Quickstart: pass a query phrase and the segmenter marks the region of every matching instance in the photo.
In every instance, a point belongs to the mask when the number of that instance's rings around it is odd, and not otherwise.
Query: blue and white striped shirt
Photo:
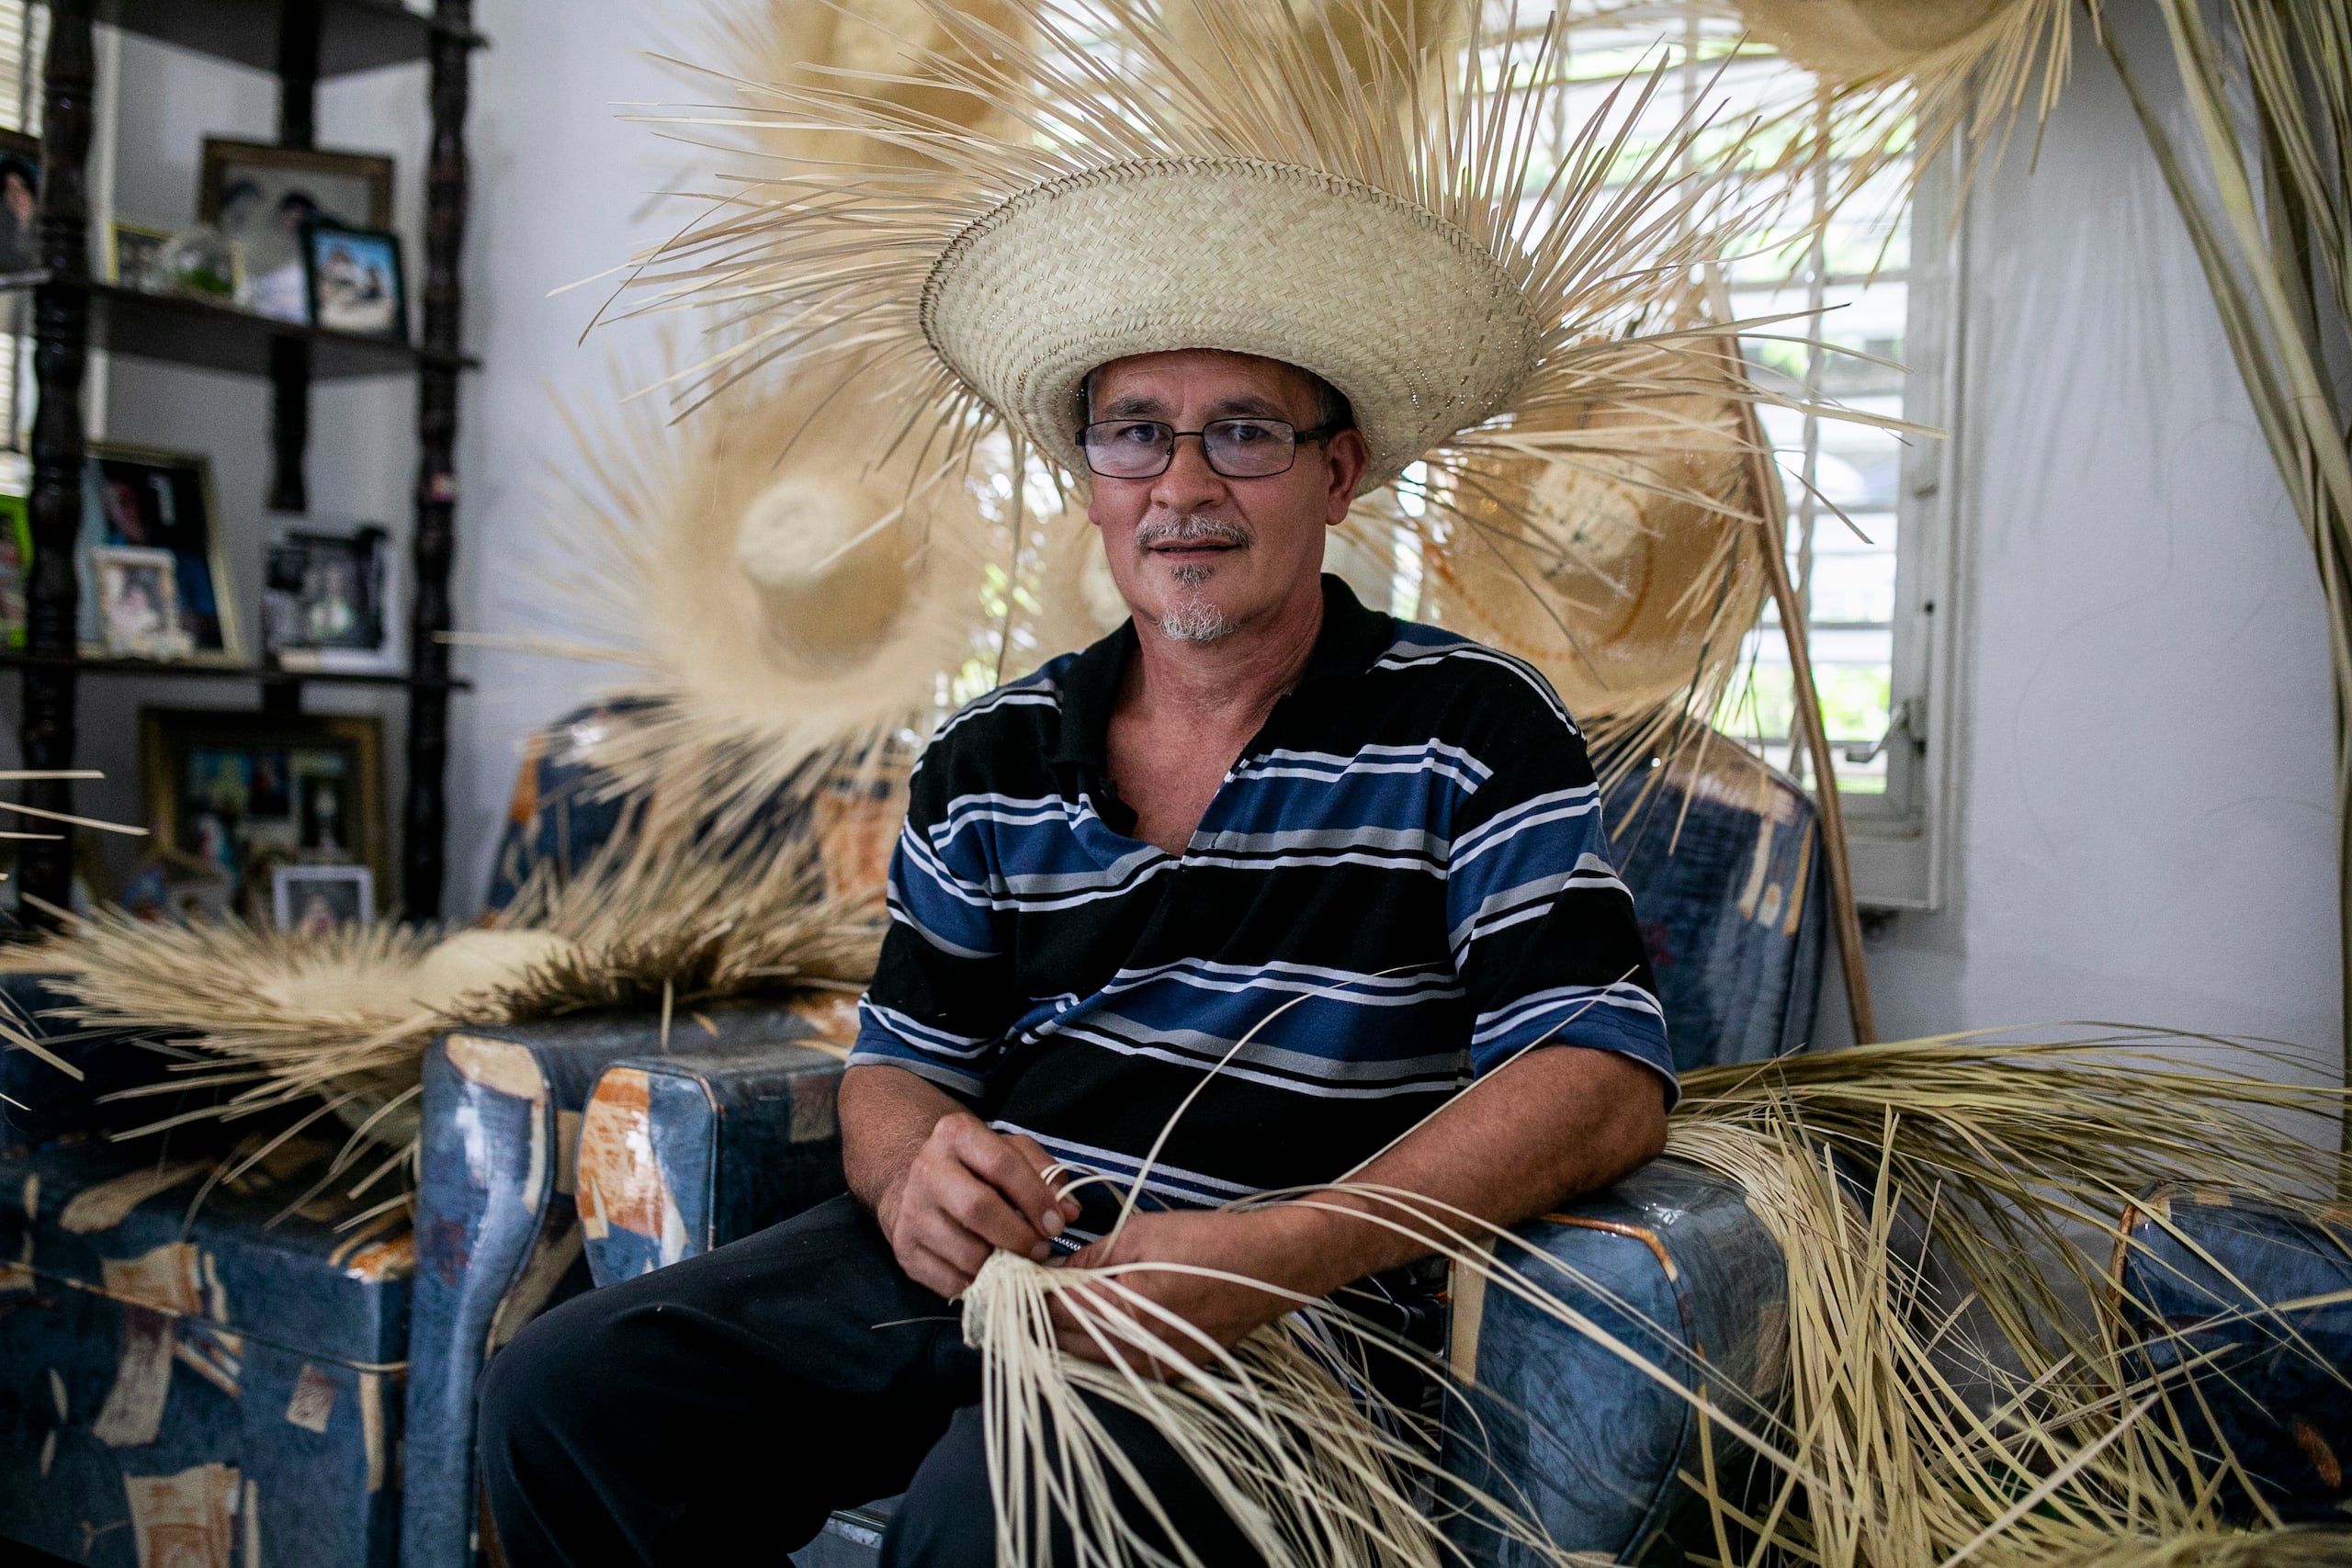
[[[1216,1069],[1168,1142],[1146,1190],[1180,1206],[1339,1178],[1472,1081],[1534,1045],[1565,1044],[1623,1053],[1656,1070],[1670,1102],[1674,1070],[1630,897],[1609,862],[1597,788],[1581,738],[1548,682],[1522,662],[1453,634],[1365,610],[1336,579],[1326,578],[1324,626],[1305,672],[1228,773],[1181,857],[1137,840],[1105,765],[1108,718],[1136,637],[1132,626],[971,703],[941,729],[918,766],[889,879],[889,927],[851,1060],[912,1070],[1067,1162],[1127,1181],[1180,1102]]]

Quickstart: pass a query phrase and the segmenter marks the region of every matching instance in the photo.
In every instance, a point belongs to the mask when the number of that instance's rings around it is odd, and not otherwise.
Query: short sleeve
[[[985,832],[966,800],[954,795],[952,760],[940,754],[952,741],[944,737],[928,751],[910,781],[908,818],[892,853],[887,889],[888,921],[873,980],[859,1006],[860,1030],[849,1064],[893,1066],[915,1073],[969,1103],[984,1098],[1015,1011],[1004,919],[996,908]]]
[[[1659,1074],[1669,1108],[1679,1093],[1663,1017],[1629,891],[1610,860],[1599,789],[1581,738],[1562,715],[1548,711],[1516,715],[1490,749],[1501,761],[1457,818],[1451,839],[1446,876],[1449,946],[1474,1014],[1470,1044],[1474,1072],[1483,1076],[1531,1048],[1556,1043],[1610,1051],[1632,1057]]]

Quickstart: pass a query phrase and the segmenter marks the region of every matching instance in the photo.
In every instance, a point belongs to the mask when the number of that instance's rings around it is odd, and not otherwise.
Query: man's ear
[[[1330,485],[1327,492],[1327,525],[1335,526],[1345,519],[1369,461],[1369,449],[1358,429],[1351,428],[1331,435],[1327,445]]]

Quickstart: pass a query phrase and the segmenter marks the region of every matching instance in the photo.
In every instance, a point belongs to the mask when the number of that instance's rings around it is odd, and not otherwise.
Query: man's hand
[[[1243,1212],[1137,1212],[1113,1242],[1098,1240],[1071,1258],[1070,1268],[1143,1263],[1172,1263],[1262,1281],[1277,1289],[1267,1290],[1177,1269],[1137,1268],[1117,1276],[1119,1284],[1188,1322],[1222,1348],[1301,1304],[1299,1297],[1319,1294],[1322,1247],[1313,1233],[1324,1228],[1311,1212],[1276,1207]],[[1209,1348],[1148,1311],[1097,1287],[1091,1293],[1107,1309],[1135,1318],[1146,1330],[1198,1364],[1212,1358]],[[1083,1359],[1104,1362],[1110,1356],[1057,1297],[1053,1306],[1063,1350]],[[1128,1363],[1136,1365],[1136,1352],[1126,1350]]]
[[[1079,1212],[1075,1200],[1057,1200],[1043,1173],[1053,1160],[1033,1139],[998,1134],[967,1111],[940,1116],[902,1175],[885,1188],[875,1204],[875,1214],[901,1268],[917,1282],[951,1300],[965,1290],[995,1247],[1043,1260],[1051,1255],[1050,1242]]]

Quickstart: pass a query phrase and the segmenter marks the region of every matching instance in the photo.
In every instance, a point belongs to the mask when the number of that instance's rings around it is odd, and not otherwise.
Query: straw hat
[[[1606,454],[1576,469],[1525,457],[1502,466],[1494,491],[1459,498],[1474,536],[1429,556],[1423,610],[1430,618],[1529,660],[1545,672],[1569,707],[1589,728],[1649,712],[1700,687],[1705,713],[1760,609],[1767,585],[1756,526],[1764,501],[1749,493],[1754,470],[1731,400],[1691,393],[1659,400],[1645,414],[1619,408],[1566,412],[1551,421],[1558,429],[1603,434],[1634,449]]]
[[[876,447],[955,460],[998,430],[1075,475],[1081,379],[1099,364],[1136,353],[1204,346],[1272,357],[1322,376],[1349,398],[1372,453],[1366,489],[1387,485],[1417,460],[1442,475],[1498,453],[1577,462],[1591,447],[1544,452],[1512,434],[1513,424],[1548,408],[1672,392],[1715,348],[1697,336],[1644,333],[1644,311],[1672,281],[1728,251],[1741,220],[1730,196],[1738,149],[1700,145],[1704,109],[1676,116],[1639,81],[1611,97],[1571,138],[1548,182],[1530,175],[1564,89],[1553,28],[1482,37],[1476,8],[1439,0],[1328,0],[1291,8],[1242,0],[1191,0],[1163,28],[1154,8],[1108,5],[1099,35],[1082,36],[1057,0],[994,0],[1009,27],[935,0],[908,0],[944,48],[906,36],[890,68],[753,83],[729,73],[740,112],[694,121],[852,136],[868,152],[854,168],[813,160],[717,170],[706,216],[635,260],[619,313],[718,305],[733,337],[676,382],[688,400],[720,390],[749,367],[789,356],[799,380],[866,406]],[[912,78],[949,83],[998,117],[947,116],[892,98],[890,85]]]
[[[1756,39],[1827,81],[1842,83],[1898,72],[1972,34],[2005,12],[2018,8],[2018,0],[1736,0],[1740,18]]]

